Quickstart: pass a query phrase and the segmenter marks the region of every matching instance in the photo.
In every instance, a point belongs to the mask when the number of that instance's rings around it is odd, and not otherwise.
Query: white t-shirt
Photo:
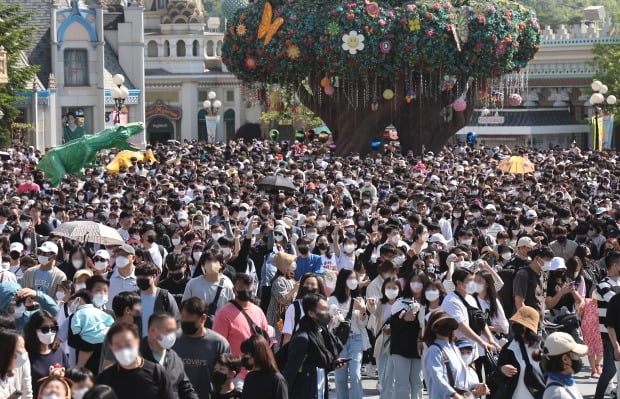
[[[337,265],[338,271],[343,270],[341,269],[353,270],[355,262],[355,255],[349,256],[342,251],[341,252],[337,260]]]
[[[469,317],[466,306],[456,293],[452,292],[445,297],[440,308],[454,318],[458,324],[464,323],[469,325]],[[471,307],[478,308],[475,299],[470,295],[466,295],[464,298]],[[464,334],[457,329],[454,333],[458,339],[465,338]],[[472,352],[476,355],[479,351],[476,343],[474,343],[475,347]]]
[[[325,270],[339,271],[338,270],[337,261],[335,255],[333,254],[332,253],[330,257],[326,257],[328,256],[322,254],[321,257],[323,262],[323,266]]]
[[[286,311],[282,330],[281,334],[289,334],[291,335],[298,329],[299,325],[295,326],[295,309],[294,302],[288,306]],[[299,321],[305,314],[301,304],[301,300],[296,300],[299,305]]]

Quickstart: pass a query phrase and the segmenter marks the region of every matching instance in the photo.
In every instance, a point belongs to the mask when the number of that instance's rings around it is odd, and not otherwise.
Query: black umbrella
[[[266,177],[257,182],[256,185],[259,189],[263,189],[266,191],[276,191],[280,190],[287,191],[298,191],[294,184],[289,178],[278,175]]]

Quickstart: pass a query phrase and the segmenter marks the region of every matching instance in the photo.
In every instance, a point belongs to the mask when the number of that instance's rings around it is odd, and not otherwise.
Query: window
[[[186,50],[185,43],[183,40],[179,40],[176,45],[177,49],[177,57],[185,57],[186,55]]]
[[[214,56],[214,43],[212,41],[208,41],[207,44],[207,56]]]
[[[65,86],[89,86],[88,77],[88,52],[84,49],[66,49],[64,52],[64,80]]]
[[[166,7],[166,0],[158,0],[157,3],[158,10],[159,9],[165,9]]]
[[[192,56],[194,56],[195,57],[199,55],[199,44],[198,40],[194,40],[192,46]]]
[[[170,47],[169,42],[170,41],[166,40],[164,42],[164,55],[165,57],[169,57],[170,55]]]
[[[226,93],[226,101],[229,102],[234,102],[234,98],[235,98],[233,90],[227,90]]]
[[[157,42],[153,41],[149,41],[147,51],[147,56],[150,57],[157,57],[158,55],[158,46]]]

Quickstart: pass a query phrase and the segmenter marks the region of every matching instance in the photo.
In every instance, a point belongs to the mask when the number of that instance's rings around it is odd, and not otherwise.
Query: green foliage
[[[269,15],[265,0],[258,0],[239,10],[229,22],[222,51],[222,59],[234,74],[244,81],[298,85],[308,76],[340,77],[346,83],[378,80],[393,80],[400,74],[411,72],[432,72],[482,78],[511,72],[526,65],[534,56],[540,46],[540,31],[538,21],[531,10],[511,1],[471,1],[457,7],[449,2],[383,0],[379,2],[360,0],[328,0],[317,6],[316,2],[305,0],[273,1],[273,15]],[[260,25],[269,27],[266,37],[257,38]],[[354,35],[359,41],[347,39]]]
[[[8,64],[9,84],[0,87],[0,108],[5,115],[0,122],[0,141],[2,145],[6,145],[10,137],[10,128],[20,112],[14,105],[22,98],[19,93],[24,91],[31,82],[38,70],[38,66],[24,66],[21,60],[21,51],[26,51],[31,41],[31,33],[33,29],[28,24],[31,15],[27,13],[21,13],[19,4],[5,4],[0,1],[0,45],[4,45],[8,58]]]
[[[583,18],[583,8],[594,5],[601,5],[605,7],[607,16],[615,17],[620,10],[620,0],[580,0],[574,1],[552,0],[517,0],[522,4],[532,8],[535,10],[542,26],[550,25],[555,28],[562,24],[569,25],[578,24]]]
[[[598,71],[594,77],[608,86],[608,94],[613,94],[620,93],[620,64],[617,63],[620,58],[620,44],[596,44],[592,50],[594,57],[593,61],[590,64],[595,67]]]
[[[203,4],[204,12],[206,17],[221,17],[222,15],[222,0],[203,0]]]

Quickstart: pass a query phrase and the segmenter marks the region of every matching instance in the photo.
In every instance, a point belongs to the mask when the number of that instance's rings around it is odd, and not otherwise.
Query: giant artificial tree
[[[470,120],[477,97],[491,96],[496,103],[519,95],[515,92],[497,93],[490,83],[525,66],[534,56],[540,45],[540,28],[533,11],[513,2],[503,1],[461,1],[457,3],[444,2],[384,0],[380,2],[361,0],[340,1],[336,0],[258,0],[238,10],[228,22],[222,53],[223,62],[243,81],[266,86],[274,84],[285,87],[325,121],[335,135],[337,153],[368,152],[372,141],[380,137],[386,125],[393,124],[397,127],[403,147],[419,152],[423,145],[428,149],[438,149]]]

